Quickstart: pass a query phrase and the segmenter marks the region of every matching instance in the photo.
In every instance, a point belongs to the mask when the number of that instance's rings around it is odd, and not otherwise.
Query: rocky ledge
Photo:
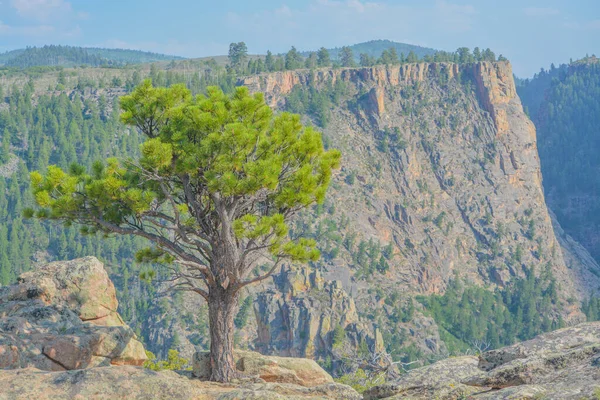
[[[363,395],[366,400],[385,399],[457,399],[461,398],[482,399],[592,399],[600,397],[600,322],[586,323],[544,334],[531,340],[496,350],[485,352],[478,357],[470,356],[449,358],[431,365],[411,371],[396,382],[372,388]]]
[[[285,383],[266,382],[259,378],[239,380],[228,385],[202,381],[171,371],[153,371],[133,366],[112,366],[60,372],[47,372],[29,368],[17,370],[0,371],[0,400],[58,399],[135,399],[146,400],[153,399],[238,400],[245,399],[262,400],[303,399],[318,400],[337,399],[358,400],[363,397],[348,386],[332,383],[309,387]]]

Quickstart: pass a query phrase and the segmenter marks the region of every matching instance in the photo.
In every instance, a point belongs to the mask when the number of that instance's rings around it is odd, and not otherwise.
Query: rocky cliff
[[[284,72],[247,78],[239,82],[254,91],[263,91],[272,106],[285,110],[288,96],[295,90],[305,87],[320,91],[342,82],[344,93],[331,110],[330,122],[323,131],[330,145],[343,151],[343,166],[328,197],[338,215],[345,214],[350,220],[347,230],[357,232],[360,236],[393,243],[395,256],[389,274],[376,277],[379,284],[393,283],[398,289],[424,293],[440,292],[455,273],[481,284],[504,285],[514,276],[522,275],[524,268],[534,267],[539,271],[548,265],[561,285],[563,298],[588,296],[600,281],[594,273],[599,267],[589,260],[567,266],[564,261],[569,249],[560,247],[544,200],[534,126],[524,113],[515,88],[509,62],[481,62],[467,65],[438,63],[350,69]],[[355,265],[346,265],[344,273],[355,274]],[[345,179],[350,173],[357,177],[356,183],[352,185]]]
[[[413,318],[398,318],[398,309],[416,294],[443,293],[451,279],[458,278],[468,283],[489,288],[502,288],[531,271],[549,274],[558,282],[559,300],[554,309],[570,324],[585,320],[576,301],[596,293],[600,285],[600,268],[584,249],[566,235],[550,215],[545,202],[534,125],[525,114],[516,92],[511,65],[507,62],[481,62],[464,65],[446,63],[410,64],[365,68],[282,72],[245,78],[237,82],[255,92],[264,92],[268,103],[277,109],[304,113],[306,122],[321,125],[327,145],[342,150],[342,170],[336,175],[324,207],[305,217],[303,230],[318,238],[324,257],[319,265],[326,279],[339,280],[355,302],[360,321],[374,321],[391,340],[415,344],[422,355],[443,355],[446,351],[430,322],[417,307]],[[288,340],[288,348],[282,349],[282,341],[260,333],[257,345],[279,352],[305,351],[306,337],[318,339],[320,322],[304,310],[307,300],[298,300],[303,305],[293,309],[311,321],[303,343]],[[261,312],[271,316],[286,295],[282,291],[273,294]],[[379,258],[383,247],[391,244],[392,256],[382,262]]]

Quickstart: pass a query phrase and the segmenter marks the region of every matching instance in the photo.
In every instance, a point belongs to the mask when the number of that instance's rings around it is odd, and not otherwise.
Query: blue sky
[[[251,53],[285,52],[293,45],[302,50],[340,46],[375,39],[387,39],[446,50],[454,50],[459,47],[489,47],[511,59],[517,76],[529,76],[553,62],[557,64],[581,57],[587,53],[600,55],[600,0],[420,0],[263,0],[259,1],[229,0],[213,1],[189,0],[0,0],[0,52],[30,45],[59,44],[131,48],[194,57],[225,54],[231,41],[245,41]]]

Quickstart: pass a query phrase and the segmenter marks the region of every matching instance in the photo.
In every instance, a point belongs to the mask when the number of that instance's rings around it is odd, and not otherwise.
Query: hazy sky
[[[245,41],[251,53],[285,52],[293,45],[302,50],[312,50],[322,46],[333,47],[376,39],[387,39],[446,50],[454,50],[459,47],[489,47],[511,59],[517,76],[529,76],[553,62],[557,64],[582,57],[587,53],[600,55],[600,0],[371,0],[216,0],[0,0],[0,52],[30,45],[59,44],[130,48],[194,57],[225,54],[231,41]]]

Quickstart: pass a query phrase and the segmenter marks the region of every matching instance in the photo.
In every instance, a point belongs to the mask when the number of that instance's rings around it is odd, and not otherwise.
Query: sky
[[[528,77],[553,63],[558,64],[590,54],[600,55],[600,0],[281,0],[168,0],[0,0],[0,52],[31,46],[54,44],[138,49],[188,57],[201,57],[227,54],[230,42],[245,41],[251,54],[263,54],[270,50],[275,53],[286,52],[292,45],[301,50],[313,50],[322,47],[338,47],[376,39],[386,39],[449,51],[462,47],[488,47],[510,59],[518,77]]]

